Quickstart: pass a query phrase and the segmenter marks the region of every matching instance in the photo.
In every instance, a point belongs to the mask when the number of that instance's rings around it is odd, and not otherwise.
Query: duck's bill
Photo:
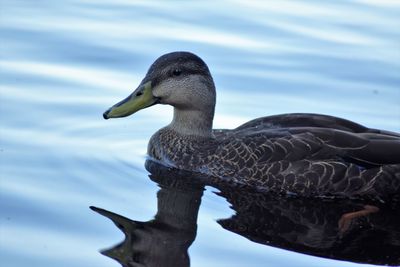
[[[106,111],[103,115],[104,119],[124,117],[128,116],[140,110],[156,104],[158,99],[152,95],[152,91],[151,82],[146,83],[141,85],[130,95],[125,99],[116,104]]]

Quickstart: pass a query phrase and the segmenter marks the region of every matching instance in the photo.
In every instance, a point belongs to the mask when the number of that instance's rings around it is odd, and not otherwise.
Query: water
[[[139,221],[150,221],[156,213],[158,185],[150,180],[144,166],[147,142],[151,135],[171,120],[171,107],[157,106],[142,111],[127,119],[103,121],[103,111],[129,94],[137,85],[154,59],[167,52],[179,50],[191,51],[201,56],[209,66],[217,86],[217,102],[214,128],[232,128],[253,118],[271,114],[294,112],[308,112],[328,114],[350,119],[370,127],[400,132],[400,16],[400,5],[395,1],[295,1],[251,1],[204,1],[200,3],[163,1],[8,1],[2,0],[0,4],[1,68],[0,114],[1,118],[0,171],[1,209],[0,256],[3,266],[118,266],[117,262],[100,254],[99,250],[120,242],[124,236],[109,222],[88,208],[93,205]],[[207,186],[203,194],[197,220],[197,235],[189,250],[191,266],[359,266],[355,263],[310,256],[257,243],[223,228],[216,220],[230,218],[234,213],[226,199],[214,193],[217,189]]]

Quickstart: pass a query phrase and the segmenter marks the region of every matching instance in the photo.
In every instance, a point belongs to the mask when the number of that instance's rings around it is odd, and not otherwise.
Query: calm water
[[[400,131],[400,2],[386,0],[324,1],[204,1],[197,3],[178,1],[36,1],[0,0],[1,72],[0,113],[1,123],[0,142],[0,257],[2,266],[119,266],[117,262],[100,254],[99,250],[109,248],[124,239],[123,234],[109,221],[88,208],[93,205],[138,221],[150,221],[157,212],[157,193],[160,187],[150,179],[144,166],[147,142],[153,133],[170,121],[172,113],[171,107],[157,106],[140,112],[129,118],[105,121],[101,115],[108,107],[125,97],[135,88],[154,59],[164,53],[177,50],[191,51],[201,56],[209,65],[218,89],[215,128],[232,128],[252,118],[273,114],[293,112],[308,112],[329,114],[353,120],[370,127]],[[189,249],[191,266],[359,266],[355,263],[310,256],[250,241],[250,236],[237,234],[220,221],[230,219],[234,212],[229,197],[206,185],[197,216],[197,235]]]

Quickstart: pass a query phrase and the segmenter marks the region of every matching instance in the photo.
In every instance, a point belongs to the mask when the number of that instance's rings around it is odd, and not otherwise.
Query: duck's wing
[[[285,114],[263,117],[252,120],[234,129],[235,132],[250,131],[265,129],[294,128],[302,127],[325,128],[334,129],[348,132],[359,133],[378,133],[384,135],[399,137],[400,139],[400,134],[388,131],[368,128],[352,121],[333,116],[307,113],[292,113],[288,114]]]
[[[400,137],[393,135],[389,135],[385,133],[363,132],[357,133],[334,129],[328,128],[302,127],[287,129],[293,139],[300,138],[304,139],[304,135],[312,136],[317,139],[322,147],[328,147],[333,149],[332,151],[336,156],[341,158],[345,161],[356,162],[366,167],[369,165],[400,164]]]
[[[294,114],[286,114],[259,118],[249,122],[229,132],[225,132],[225,138],[235,138],[241,141],[244,146],[256,146],[256,150],[260,150],[257,146],[264,147],[268,147],[262,152],[270,155],[271,159],[281,160],[288,159],[294,160],[307,159],[311,159],[340,158],[345,161],[357,162],[365,167],[387,164],[393,164],[400,163],[400,134],[391,132],[368,128],[354,122],[336,117],[316,114],[307,114],[298,113]]]
[[[400,164],[400,137],[377,133],[355,133],[329,128],[307,127],[294,127],[288,128],[249,130],[233,133],[222,141],[219,147],[218,152],[219,156],[227,161],[238,161],[240,165],[251,165],[255,162],[262,164],[268,164],[274,162],[283,160],[294,161],[306,159],[307,160],[336,160],[355,163],[366,168],[388,164]]]

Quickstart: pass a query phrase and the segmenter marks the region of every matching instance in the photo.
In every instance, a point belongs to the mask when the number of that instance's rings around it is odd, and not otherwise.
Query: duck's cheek
[[[169,83],[165,82],[162,83],[153,88],[152,93],[155,98],[159,99],[161,104],[170,104],[170,102],[173,90]]]

